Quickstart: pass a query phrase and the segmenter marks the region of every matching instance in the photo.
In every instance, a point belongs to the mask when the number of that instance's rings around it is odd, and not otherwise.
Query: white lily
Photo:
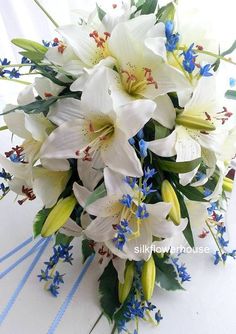
[[[219,150],[221,141],[224,136],[224,127],[222,124],[223,119],[227,113],[218,114],[220,111],[216,95],[215,82],[215,78],[213,77],[200,79],[191,99],[186,105],[184,109],[178,117],[177,115],[177,124],[174,131],[167,137],[162,139],[149,142],[149,149],[157,155],[165,157],[177,156],[176,162],[189,161],[202,157],[205,163],[211,168],[214,166],[214,156]],[[186,185],[191,182],[198,170],[197,166],[192,172],[180,174],[180,181],[182,185]]]
[[[91,193],[86,188],[75,183],[73,187],[74,193],[81,206],[91,215],[96,216],[96,219],[93,220],[84,231],[87,237],[97,242],[104,242],[109,249],[116,255],[123,259],[138,260],[147,260],[150,256],[152,251],[150,247],[147,252],[142,252],[142,248],[151,246],[153,241],[153,236],[160,238],[170,238],[184,230],[187,224],[187,219],[182,219],[180,225],[176,226],[172,221],[166,220],[172,204],[161,202],[154,204],[146,204],[146,209],[149,215],[143,219],[138,219],[135,213],[139,205],[140,193],[136,188],[132,189],[129,185],[125,183],[122,175],[112,172],[109,168],[105,168],[104,172],[104,176],[107,192],[107,196],[99,199],[86,207],[86,200]],[[116,226],[126,219],[129,223],[129,227],[132,231],[132,233],[123,247],[123,250],[118,249],[114,240],[117,234]],[[124,206],[121,202],[123,196],[128,194],[132,197],[132,203],[129,208]],[[141,249],[140,254],[138,251]]]
[[[57,159],[70,158],[86,160],[92,160],[95,153],[99,151],[104,164],[124,175],[137,176],[142,176],[142,167],[133,147],[129,144],[128,140],[136,134],[148,121],[152,116],[155,106],[154,102],[146,100],[135,101],[114,109],[106,84],[106,68],[102,68],[94,74],[87,83],[82,96],[81,101],[77,100],[73,100],[73,105],[68,109],[63,109],[63,100],[58,110],[54,111],[54,115],[48,118],[57,123],[61,123],[61,119],[65,120],[65,114],[68,121],[64,123],[54,130],[43,145],[40,154],[43,159]]]

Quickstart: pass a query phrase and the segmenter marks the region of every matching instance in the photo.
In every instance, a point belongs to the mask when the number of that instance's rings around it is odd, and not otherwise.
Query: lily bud
[[[147,301],[150,300],[153,294],[154,289],[155,285],[156,273],[156,268],[153,256],[151,256],[149,260],[146,262],[145,262],[143,266],[141,279],[144,296],[144,297]]]
[[[227,192],[232,192],[234,181],[226,177],[224,177],[223,184],[223,190]]]
[[[207,120],[205,120],[199,117],[195,116],[186,115],[182,115],[180,114],[176,119],[176,124],[181,125],[188,128],[195,130],[204,131],[214,131],[216,128],[214,124]]]
[[[49,214],[44,224],[41,233],[42,237],[46,237],[50,236],[62,227],[68,220],[70,216],[74,209],[77,202],[77,201],[73,194],[72,196],[60,200],[55,206]]]
[[[133,280],[134,276],[134,262],[129,262],[127,266],[126,267],[124,282],[123,284],[119,282],[118,289],[118,295],[120,303],[123,304],[126,299],[127,298],[132,287]]]
[[[176,194],[174,189],[168,180],[164,180],[161,187],[161,191],[162,197],[164,202],[171,203],[172,205],[172,207],[169,213],[170,220],[171,219],[174,223],[175,225],[179,225],[181,222],[181,212],[179,202]]]

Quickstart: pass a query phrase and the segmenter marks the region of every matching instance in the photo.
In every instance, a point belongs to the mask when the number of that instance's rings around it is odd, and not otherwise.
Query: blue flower
[[[2,66],[6,66],[10,65],[11,62],[6,59],[8,58],[4,58],[2,61],[0,58],[0,62]]]
[[[41,274],[36,276],[39,278],[39,281],[47,281],[53,278],[49,275],[47,268],[45,271],[41,269]]]
[[[60,274],[57,270],[53,278],[53,283],[57,285],[61,284],[59,283],[64,283],[63,276],[66,274]]]
[[[127,208],[131,208],[133,198],[132,200],[132,198],[128,193],[127,195],[123,195],[122,200],[121,198],[120,203],[127,207]]]
[[[230,87],[233,87],[231,88],[235,87],[236,83],[236,79],[231,77],[229,80]]]
[[[178,260],[179,262],[179,258],[172,258],[172,262],[173,262],[178,272],[179,278],[181,279],[181,283],[184,283],[185,281],[189,281],[191,280],[191,276],[188,274],[186,266],[183,264],[179,265]]]
[[[219,256],[219,251],[216,251],[215,255],[214,253],[214,264],[216,265],[222,260],[220,254]]]
[[[218,237],[218,240],[222,248],[223,247],[227,247],[229,243],[229,241],[224,240],[223,236],[219,236],[221,237]]]
[[[127,240],[127,235],[132,234],[132,230],[129,228],[129,224],[127,220],[122,220],[119,225],[116,226],[117,234],[117,236],[112,240],[114,243],[116,248],[120,250],[123,250],[123,248],[128,239]]]
[[[149,194],[157,191],[156,189],[152,189],[152,183],[151,183],[148,185],[146,180],[144,180],[143,183],[142,188],[141,190],[144,196],[150,195]]]
[[[130,320],[132,320],[136,318],[136,317],[140,318],[144,318],[144,315],[145,309],[141,301],[136,300],[134,296],[133,295],[130,301],[127,305],[127,309],[124,315],[124,316]]]
[[[154,169],[150,169],[148,166],[146,170],[145,168],[144,175],[145,180],[149,180],[151,178],[157,173],[155,169],[153,168]]]
[[[209,196],[213,193],[212,192],[210,189],[206,188],[204,189],[204,193],[203,193],[205,197]]]
[[[51,294],[55,297],[57,297],[59,293],[58,290],[59,290],[59,286],[55,285],[56,284],[51,284],[48,290],[50,293],[51,291]]]
[[[133,145],[131,146],[135,145],[135,139],[133,137],[128,140],[130,145]]]
[[[128,184],[133,190],[136,184],[137,180],[137,179],[133,177],[128,177],[128,176],[124,178],[124,182]]]
[[[141,157],[144,158],[147,156],[148,143],[142,139],[139,141],[139,145],[140,153]]]
[[[23,56],[21,60],[21,64],[30,64],[31,62],[27,57]]]
[[[143,139],[144,137],[144,132],[142,128],[140,131],[139,129],[139,132],[137,134],[138,139]]]
[[[174,26],[173,22],[171,21],[166,21],[165,26],[165,32],[167,40],[166,45],[165,43],[167,51],[172,52],[175,50],[177,45],[179,41],[179,34],[173,34]]]
[[[193,49],[194,43],[187,49],[189,50],[185,51],[182,53],[184,57],[183,64],[184,69],[189,73],[192,73],[194,71],[196,64],[195,66],[195,61],[197,56],[195,52]]]
[[[139,205],[136,212],[136,217],[140,219],[144,219],[148,217],[149,215],[148,211],[147,213],[146,205],[144,204],[140,205]]]
[[[213,75],[213,74],[209,72],[211,69],[211,64],[208,64],[204,65],[204,66],[200,68],[200,75],[205,77],[209,77]]]
[[[159,325],[160,322],[163,318],[159,309],[158,311],[155,315],[155,319]]]
[[[51,43],[52,42],[48,41],[42,40],[43,45],[46,47],[50,47]]]
[[[14,68],[10,71],[11,70],[5,70],[5,73],[8,74],[10,79],[17,78],[21,77],[20,76],[20,75],[19,71]]]
[[[0,178],[3,178],[5,180],[11,180],[12,178],[11,174],[6,172],[5,169],[2,169],[1,173],[0,171]]]

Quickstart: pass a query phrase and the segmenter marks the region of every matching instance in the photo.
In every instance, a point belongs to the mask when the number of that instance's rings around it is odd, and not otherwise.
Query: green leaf
[[[45,77],[46,77],[56,84],[60,86],[64,86],[65,88],[66,84],[66,83],[62,81],[55,77],[56,73],[54,73],[54,74],[46,70],[45,71],[45,67],[40,65],[37,63],[36,62],[35,66],[38,71],[39,72]]]
[[[175,12],[175,7],[172,1],[166,5],[162,7],[158,10],[157,16],[157,20],[164,23],[169,20],[173,21],[174,20]]]
[[[101,185],[97,187],[87,199],[85,206],[85,208],[89,205],[91,204],[100,198],[101,198],[107,195],[106,189],[104,183],[101,184]]]
[[[33,234],[34,238],[41,234],[41,231],[44,224],[51,210],[52,209],[47,209],[43,208],[45,209],[40,210],[36,215],[34,219],[33,226]]]
[[[201,158],[196,159],[191,161],[180,162],[176,162],[165,160],[158,160],[158,164],[161,169],[168,172],[179,173],[186,173],[191,171],[198,167],[201,162]]]
[[[106,14],[106,13],[103,9],[98,6],[98,4],[96,4],[97,8],[98,16],[100,21],[102,21]]]
[[[155,139],[161,139],[166,137],[170,134],[170,130],[163,126],[159,123],[155,121],[154,125],[155,129]]]
[[[236,39],[231,46],[230,47],[230,48],[225,51],[221,53],[221,57],[222,55],[223,57],[227,55],[232,53],[236,48]]]
[[[0,131],[3,131],[8,129],[8,127],[6,126],[2,126],[1,128],[0,126]]]
[[[236,91],[234,90],[227,90],[225,94],[225,97],[228,99],[236,100]]]
[[[174,265],[174,264],[166,262],[168,261],[168,257],[166,256],[163,258],[159,258],[154,253],[154,257],[156,268],[156,279],[157,285],[161,287],[163,289],[170,291],[180,290],[184,290],[184,289],[180,283],[179,280],[178,274]]]
[[[180,185],[180,184],[177,180],[173,178],[173,180],[176,186],[177,190],[178,190],[190,200],[204,202],[206,202],[207,201],[203,198],[205,197],[203,193],[201,193],[196,187],[188,186],[190,185],[184,186]]]
[[[43,45],[31,40],[18,38],[15,38],[14,40],[13,38],[11,42],[15,45],[27,51],[40,52],[38,53],[44,54],[47,52],[48,48],[47,48]]]
[[[116,271],[112,263],[112,260],[105,269],[99,280],[99,291],[101,295],[100,302],[101,307],[104,313],[108,318],[108,319],[113,320],[114,313],[115,313],[120,306],[120,304],[118,298],[118,276]]]
[[[32,61],[33,63],[37,63],[41,62],[44,58],[44,54],[39,53],[34,51],[22,51],[18,53],[21,54],[21,55],[26,57]]]
[[[61,245],[66,246],[70,244],[73,239],[73,237],[65,235],[62,233],[59,232],[56,234],[56,238],[55,245]]]
[[[84,239],[83,241],[82,239],[82,250],[83,258],[83,262],[85,262],[87,258],[91,256],[94,252],[93,248],[91,247],[90,242],[88,239]]]
[[[192,230],[191,231],[190,218],[188,212],[183,196],[177,191],[176,190],[176,194],[178,198],[178,200],[180,205],[181,215],[182,218],[186,218],[188,219],[188,223],[183,233],[187,241],[190,246],[190,247],[194,248],[194,240]]]
[[[157,7],[157,0],[146,0],[142,6],[141,13],[141,15],[147,15],[155,12],[155,11]]]

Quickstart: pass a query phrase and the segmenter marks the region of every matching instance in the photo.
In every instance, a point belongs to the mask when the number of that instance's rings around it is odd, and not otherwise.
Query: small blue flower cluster
[[[0,189],[2,193],[1,192],[0,199],[1,199],[6,196],[6,195],[9,191],[9,186],[6,186],[3,182],[1,183],[0,184]],[[0,178],[1,178],[5,181],[10,181],[12,178],[11,174],[6,172],[5,169],[2,169],[1,173],[0,171]]]
[[[58,38],[55,38],[51,41],[42,40],[42,42],[44,46],[49,48],[50,47],[55,47],[59,45],[59,41]]]
[[[43,262],[46,266],[45,270],[41,270],[41,273],[42,274],[38,275],[39,281],[44,281],[49,283],[50,284],[48,288],[46,289],[56,298],[59,293],[60,284],[64,284],[63,276],[66,274],[61,274],[57,271],[54,273],[56,266],[59,262],[60,261],[68,263],[72,265],[73,258],[71,252],[70,254],[70,250],[74,247],[73,246],[67,245],[60,245],[58,246],[54,246],[53,249],[53,254],[50,258],[48,262]]]
[[[113,241],[117,249],[118,248],[119,250],[123,250],[123,248],[128,239],[127,235],[128,235],[132,234],[132,230],[129,228],[129,224],[127,220],[126,221],[125,219],[121,221],[120,224],[115,226],[116,231],[117,229],[117,234],[115,238],[113,238]]]
[[[188,73],[192,73],[194,70],[196,66],[195,62],[197,55],[195,51],[193,50],[194,42],[185,52],[184,50],[182,54],[184,58],[182,63],[184,68]]]
[[[189,281],[191,280],[191,276],[188,274],[187,269],[185,265],[186,264],[181,264],[180,266],[179,262],[178,264],[179,258],[172,258],[172,261],[176,268],[180,279],[181,279],[181,283],[184,283],[185,281]]]
[[[227,246],[228,248],[229,241],[227,240],[225,240],[225,236],[224,235],[226,232],[226,227],[222,225],[218,225],[217,227],[216,225],[216,233],[219,245],[220,245],[221,249],[221,253],[218,251],[215,252],[214,257],[214,264],[216,265],[220,262],[226,263],[227,257],[232,257],[230,258],[236,259],[236,249],[231,251],[226,250]]]
[[[141,278],[142,262],[136,262],[136,270],[133,285],[133,289],[125,306],[124,319],[118,323],[118,332],[120,333],[124,332],[128,332],[126,325],[130,320],[134,320],[143,319],[150,321],[150,312],[156,311],[157,307],[150,302],[145,300],[142,289]],[[157,326],[163,318],[159,309],[154,316],[156,322]],[[137,328],[134,333],[138,334]],[[147,320],[146,318],[146,314],[148,314]]]
[[[2,59],[4,60],[0,59],[0,77],[6,77],[6,75],[9,79],[18,78],[20,77],[19,69],[18,71],[16,68],[11,68],[13,69],[9,70],[4,69],[4,67],[10,65],[11,62],[7,60],[7,58]]]
[[[166,21],[165,26],[165,34],[167,39],[166,46],[167,51],[172,52],[175,50],[179,41],[179,34],[177,33],[175,34],[173,33],[174,29],[174,25],[173,21]]]

